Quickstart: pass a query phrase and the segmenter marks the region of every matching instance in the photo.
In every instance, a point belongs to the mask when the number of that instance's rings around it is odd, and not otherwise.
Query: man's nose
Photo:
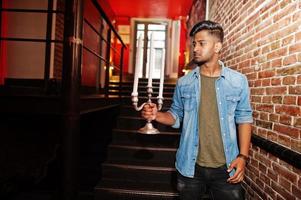
[[[198,44],[197,46],[196,44],[193,48],[193,52],[198,52],[199,50]]]

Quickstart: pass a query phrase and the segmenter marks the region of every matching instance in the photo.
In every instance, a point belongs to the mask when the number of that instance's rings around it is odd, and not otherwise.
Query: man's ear
[[[222,43],[220,42],[216,42],[215,45],[215,50],[214,48],[215,53],[219,53],[221,51],[222,47]]]

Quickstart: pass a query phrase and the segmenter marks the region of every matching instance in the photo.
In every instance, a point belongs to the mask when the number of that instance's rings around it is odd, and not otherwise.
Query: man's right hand
[[[149,103],[145,104],[142,110],[141,115],[141,116],[147,120],[155,120],[157,116],[158,108],[157,110],[157,105],[153,103]]]

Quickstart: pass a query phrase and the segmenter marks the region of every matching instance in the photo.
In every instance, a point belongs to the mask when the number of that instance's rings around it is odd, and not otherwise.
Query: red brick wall
[[[230,67],[245,74],[248,78],[251,91],[251,100],[254,111],[254,118],[253,133],[301,154],[301,32],[301,1],[291,0],[259,0],[255,1],[247,0],[236,1],[228,0],[210,0],[211,4],[211,8],[209,16],[211,20],[221,23],[225,31],[225,39],[224,46],[221,58]],[[247,190],[247,199],[301,199],[301,170],[295,168],[252,144],[250,152],[251,160],[248,166],[244,185]]]

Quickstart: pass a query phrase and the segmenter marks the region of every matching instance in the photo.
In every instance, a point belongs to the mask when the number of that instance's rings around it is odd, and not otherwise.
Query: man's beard
[[[194,58],[193,61],[193,63],[199,66],[203,65],[203,64],[207,62],[203,60],[201,61]]]

